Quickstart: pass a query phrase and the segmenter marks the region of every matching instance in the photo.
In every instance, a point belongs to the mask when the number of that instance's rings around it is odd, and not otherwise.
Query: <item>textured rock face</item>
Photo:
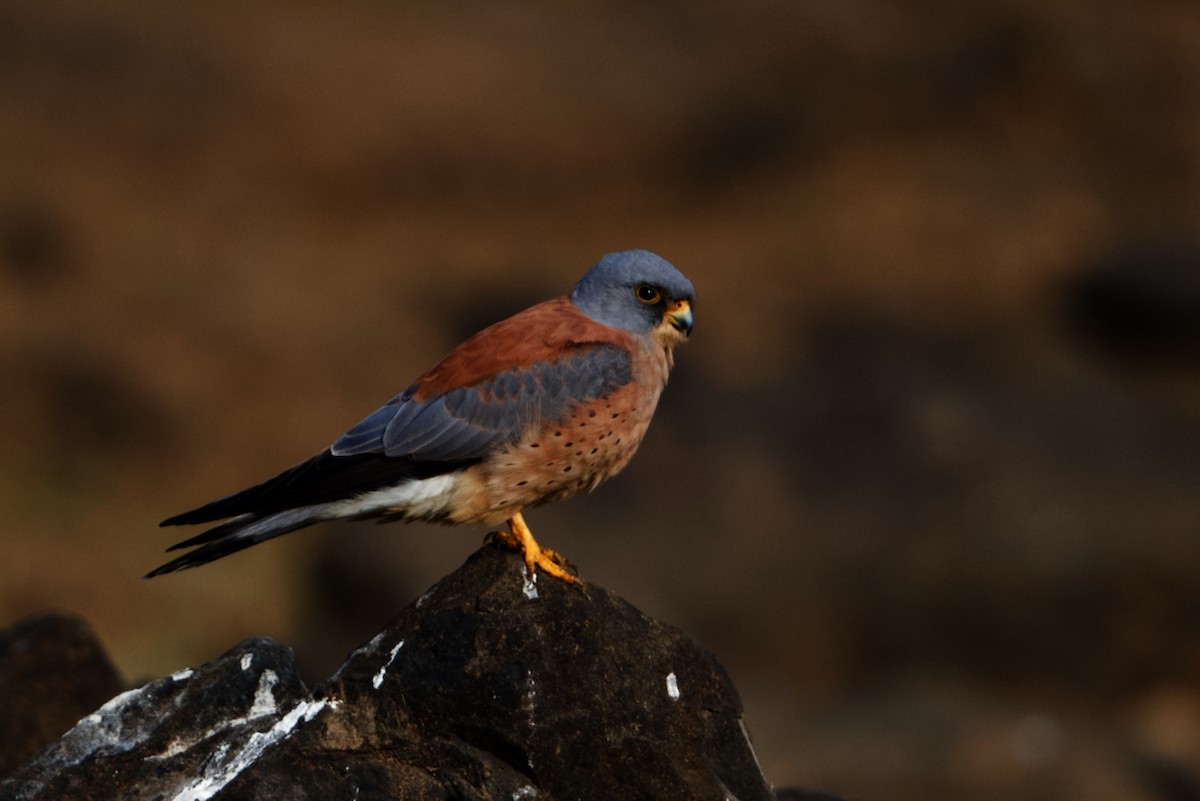
[[[194,670],[184,670],[112,698],[0,784],[0,799],[210,799],[268,748],[283,742],[292,731],[281,731],[286,724],[298,725],[289,715],[320,711],[327,704],[312,701],[298,677],[291,652],[265,639],[247,640],[218,659]]]
[[[0,632],[0,778],[49,744],[82,717],[123,689],[117,672],[87,624],[73,616],[51,614],[29,619]]]
[[[332,678],[310,693],[299,680],[290,651],[263,639],[247,641],[215,661],[118,695],[0,783],[0,799],[56,799],[373,799],[764,799],[772,798],[746,735],[736,692],[715,659],[678,631],[647,618],[624,601],[593,585],[583,590],[552,580],[526,582],[519,558],[495,548],[484,548],[410,607],[371,642],[352,654]]]

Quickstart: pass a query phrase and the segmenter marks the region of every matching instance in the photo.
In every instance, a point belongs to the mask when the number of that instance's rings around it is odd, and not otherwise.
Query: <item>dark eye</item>
[[[654,304],[659,302],[662,297],[659,290],[652,286],[643,284],[637,287],[635,291],[636,296],[642,303],[649,304]]]

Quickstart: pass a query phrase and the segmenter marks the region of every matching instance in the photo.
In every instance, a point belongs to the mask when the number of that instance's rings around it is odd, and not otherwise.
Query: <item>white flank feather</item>
[[[388,510],[402,511],[408,516],[414,518],[437,518],[446,514],[459,478],[455,473],[449,473],[427,479],[409,480],[395,486],[375,490],[347,500],[330,503],[326,515],[331,518],[352,517]]]

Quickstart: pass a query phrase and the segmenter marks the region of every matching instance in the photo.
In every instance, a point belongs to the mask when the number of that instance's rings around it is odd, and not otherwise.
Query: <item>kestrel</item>
[[[454,524],[508,524],[502,540],[521,550],[531,578],[536,568],[570,583],[578,580],[561,566],[561,557],[537,544],[522,516],[523,509],[567,498],[582,490],[590,490],[625,467],[642,441],[673,363],[673,350],[692,332],[694,291],[691,282],[667,261],[646,250],[633,250],[606,255],[564,296],[537,304],[470,337],[402,392],[346,432],[324,451],[264,482],[163,521],[164,526],[226,521],[169,549],[195,548],[149,573],[148,577],[207,563],[267,540],[322,521],[345,519],[418,520]]]

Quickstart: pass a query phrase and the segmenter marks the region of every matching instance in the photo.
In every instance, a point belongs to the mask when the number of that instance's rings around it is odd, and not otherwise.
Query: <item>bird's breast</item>
[[[665,383],[666,371],[648,352],[646,360],[635,359],[630,382],[603,397],[576,404],[562,419],[534,424],[521,440],[494,453],[465,472],[459,508],[466,513],[454,522],[500,523],[522,508],[564,499],[582,490],[590,490],[625,468],[643,439]]]

